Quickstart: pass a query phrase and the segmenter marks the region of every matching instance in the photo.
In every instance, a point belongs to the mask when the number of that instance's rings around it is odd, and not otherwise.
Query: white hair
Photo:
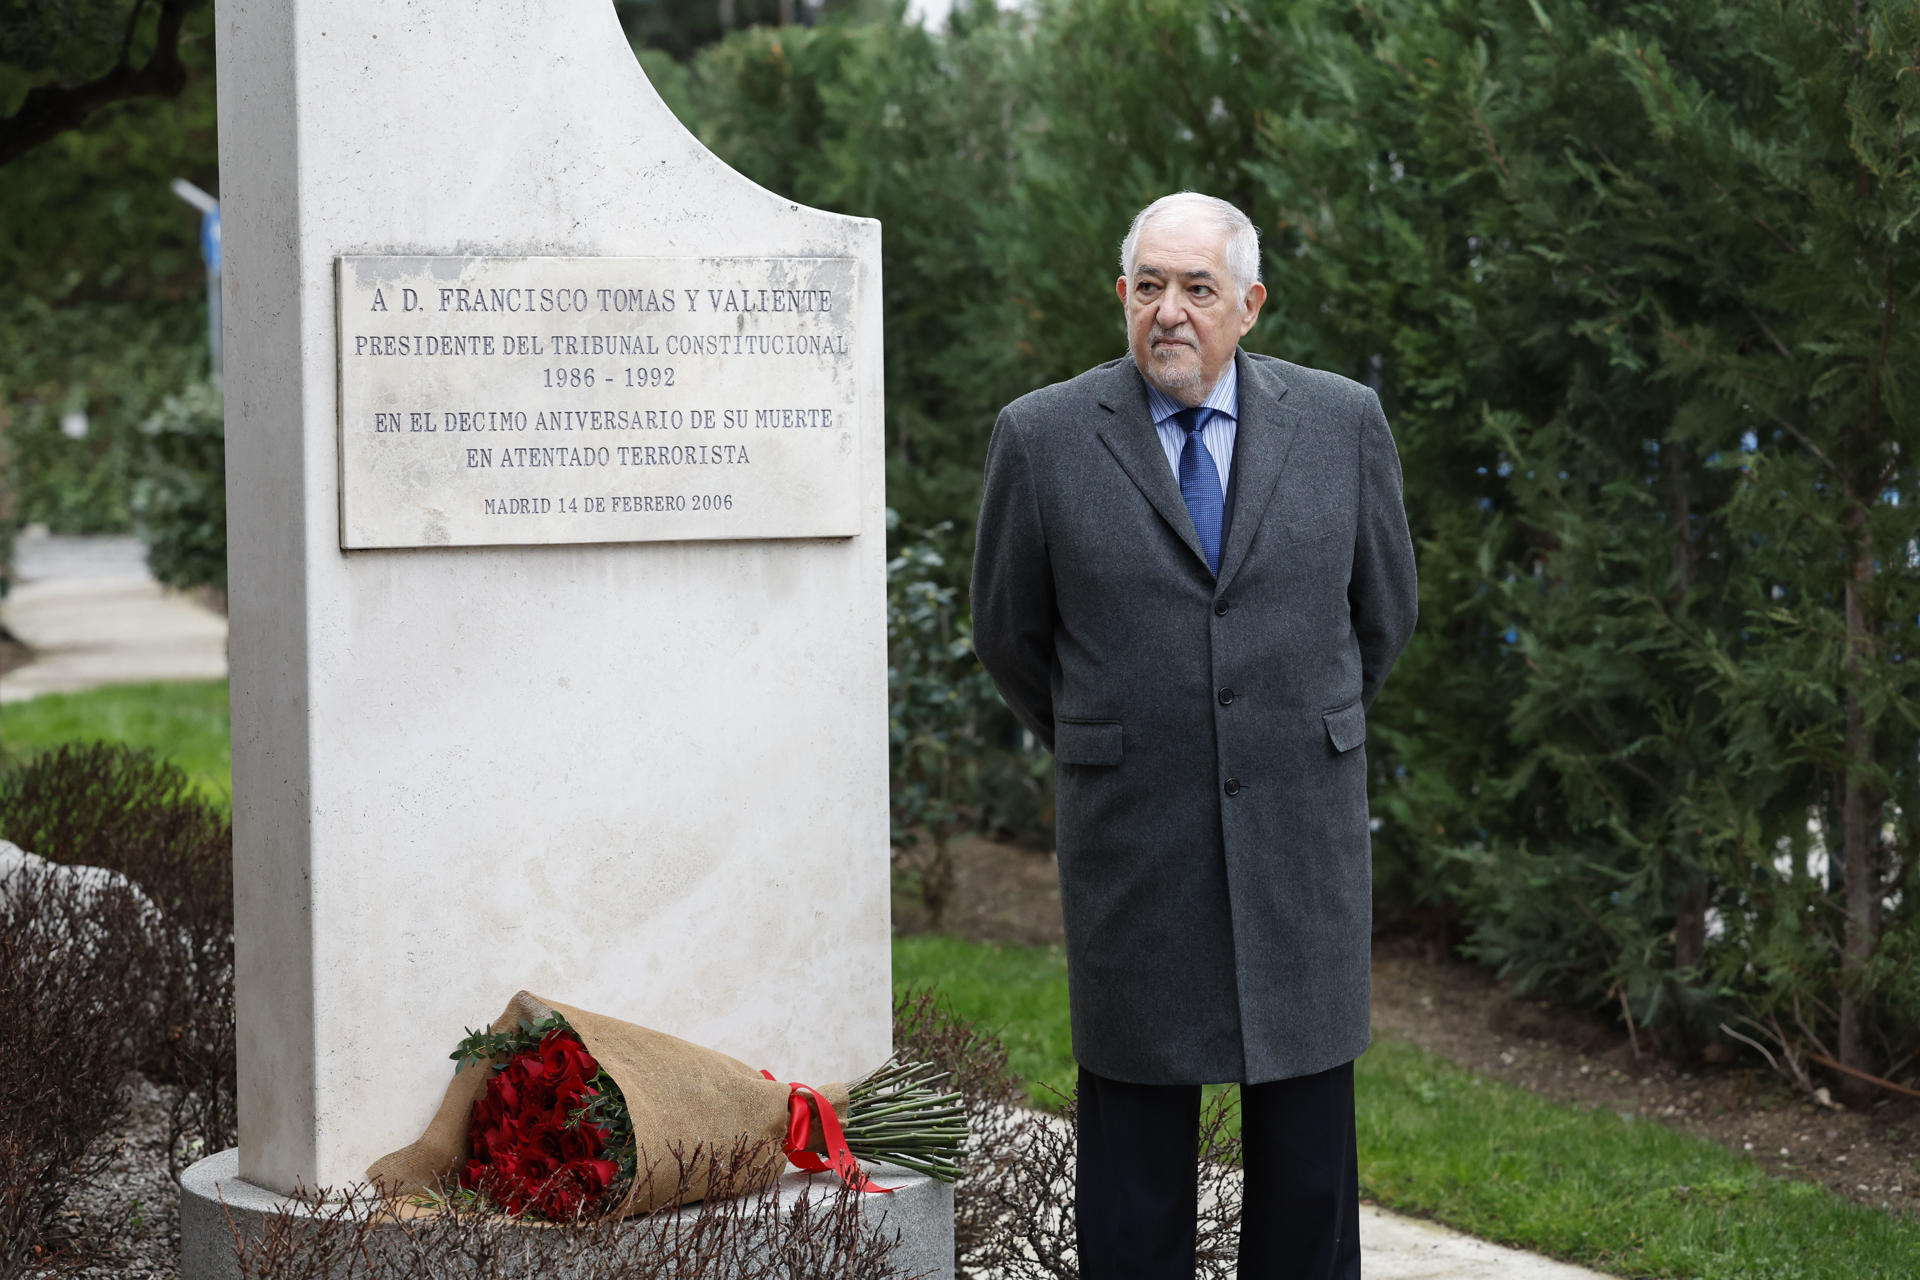
[[[1252,221],[1237,207],[1226,201],[1194,191],[1184,191],[1160,197],[1136,214],[1120,247],[1120,264],[1123,275],[1132,278],[1139,237],[1147,225],[1168,214],[1184,214],[1205,220],[1227,234],[1226,266],[1243,301],[1249,288],[1261,279],[1260,268],[1259,233]]]

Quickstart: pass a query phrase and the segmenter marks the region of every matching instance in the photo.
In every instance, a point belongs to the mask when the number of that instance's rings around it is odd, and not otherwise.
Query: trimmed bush
[[[107,868],[139,884],[160,914],[160,920],[125,919],[118,944],[141,958],[147,1001],[140,1014],[144,1025],[126,1030],[137,1050],[132,1065],[158,1081],[178,1085],[169,1140],[172,1171],[196,1152],[227,1147],[235,1140],[235,1061],[231,827],[229,821],[194,791],[183,771],[150,753],[112,742],[66,745],[35,757],[0,780],[0,836],[55,863]]]
[[[27,867],[0,880],[0,1059],[7,1064],[7,1086],[0,1093],[0,1280],[7,1280],[75,1245],[59,1215],[67,1196],[106,1168],[114,1151],[96,1140],[122,1123],[127,1107],[121,1084],[138,1041],[134,1034],[148,1014],[142,961],[148,956],[142,917],[152,910],[126,881],[89,882]]]
[[[1028,1127],[1040,1121],[1036,1114],[1022,1108],[1025,1092],[1009,1067],[1005,1045],[960,1017],[931,990],[911,989],[897,995],[893,1013],[895,1055],[903,1059],[932,1063],[948,1072],[950,1087],[965,1097],[968,1137],[961,1159],[962,1174],[955,1187],[955,1246],[957,1263],[963,1274],[984,1266],[995,1237],[1005,1227],[1003,1204],[1010,1190],[1009,1181],[1018,1166],[1004,1158],[1019,1147]]]
[[[473,1280],[540,1274],[587,1280],[889,1280],[904,1275],[893,1261],[899,1236],[861,1222],[862,1194],[844,1185],[819,1190],[790,1212],[783,1211],[778,1183],[737,1196],[724,1193],[734,1173],[754,1167],[765,1155],[758,1145],[744,1141],[718,1160],[720,1192],[687,1209],[619,1220],[592,1219],[576,1223],[524,1223],[474,1209],[457,1198],[435,1216],[398,1220],[384,1201],[356,1187],[337,1197],[314,1193],[309,1216],[282,1215],[269,1219],[259,1237],[236,1234],[237,1272],[247,1280],[403,1280],[433,1275]],[[678,1161],[683,1178],[706,1161],[697,1146]]]
[[[208,586],[224,591],[227,581],[223,395],[213,384],[199,383],[165,399],[159,410],[142,421],[143,455],[130,499],[136,529],[148,546],[148,564],[156,578],[166,585],[186,589]]]

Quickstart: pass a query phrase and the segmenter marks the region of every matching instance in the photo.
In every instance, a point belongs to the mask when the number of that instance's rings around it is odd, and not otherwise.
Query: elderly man
[[[1079,1088],[1077,1202],[1082,1273],[1090,1280],[1194,1275],[1199,1086],[1239,1082],[1246,1163],[1240,1277],[1359,1277],[1352,1061],[1369,1043],[1370,854],[1364,746],[1366,712],[1411,633],[1416,615],[1415,571],[1394,444],[1375,394],[1350,379],[1238,350],[1264,304],[1256,229],[1237,208],[1208,196],[1181,192],[1147,206],[1126,234],[1117,284],[1131,354],[1020,398],[1002,411],[989,447],[972,587],[975,649],[1012,709],[1056,756],[1058,846]]]

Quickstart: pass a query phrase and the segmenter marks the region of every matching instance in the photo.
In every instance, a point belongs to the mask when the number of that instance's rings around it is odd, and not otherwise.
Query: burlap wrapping
[[[521,990],[490,1029],[499,1034],[557,1011],[565,1017],[591,1054],[621,1088],[632,1118],[640,1174],[612,1216],[622,1217],[706,1198],[716,1178],[715,1162],[727,1162],[743,1139],[761,1143],[759,1156],[745,1168],[725,1171],[725,1190],[735,1195],[757,1190],[779,1178],[787,1162],[782,1147],[790,1118],[789,1084],[765,1079],[756,1069],[726,1055],[647,1028],[551,1002]],[[484,1093],[491,1064],[478,1062],[457,1072],[428,1128],[417,1141],[374,1162],[366,1176],[384,1195],[397,1198],[452,1185],[469,1156],[468,1127],[473,1105]],[[818,1088],[838,1114],[846,1115],[847,1087],[836,1082]],[[810,1148],[822,1151],[817,1111]]]

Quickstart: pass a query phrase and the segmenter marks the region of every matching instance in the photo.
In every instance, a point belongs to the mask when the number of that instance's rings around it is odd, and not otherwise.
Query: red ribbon
[[[783,1149],[789,1159],[796,1167],[809,1172],[834,1172],[856,1190],[871,1193],[890,1193],[895,1190],[872,1183],[851,1151],[837,1116],[828,1100],[811,1086],[796,1082],[789,1082],[790,1121]],[[807,1149],[811,1134],[812,1115],[807,1096],[812,1097],[818,1108],[827,1159]],[[777,1078],[763,1068],[761,1075],[772,1082]]]

